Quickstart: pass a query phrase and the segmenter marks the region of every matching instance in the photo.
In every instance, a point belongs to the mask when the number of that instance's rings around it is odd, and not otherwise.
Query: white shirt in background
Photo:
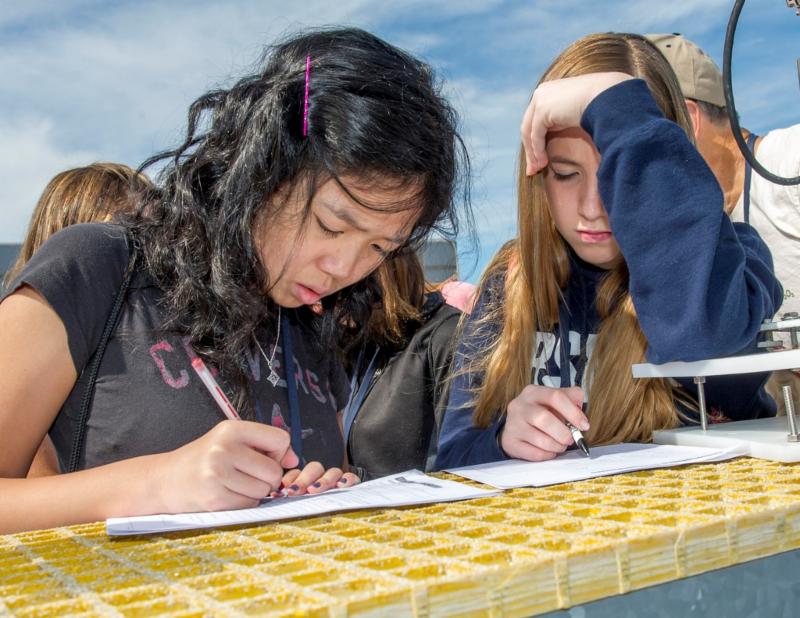
[[[751,180],[749,222],[758,232],[771,250],[776,274],[784,289],[784,300],[778,315],[793,311],[800,313],[800,185],[784,186],[771,183],[753,170]],[[773,130],[766,134],[757,145],[756,158],[768,171],[783,177],[795,177],[800,175],[800,124],[783,129]],[[744,221],[743,195],[731,212],[731,220]]]

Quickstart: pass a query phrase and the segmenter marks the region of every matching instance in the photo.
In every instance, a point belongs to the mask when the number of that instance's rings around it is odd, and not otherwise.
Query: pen
[[[201,358],[197,356],[192,359],[192,366],[204,385],[226,417],[232,420],[240,420],[240,416],[232,404],[222,390]]]
[[[590,456],[588,446],[584,437],[580,430],[567,421],[564,422],[570,430],[572,434],[573,439],[575,443],[588,458],[589,454]]]

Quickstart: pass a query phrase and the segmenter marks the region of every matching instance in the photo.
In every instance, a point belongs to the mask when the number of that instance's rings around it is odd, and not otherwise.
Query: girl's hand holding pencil
[[[294,466],[299,465],[299,459],[291,449],[291,439],[287,431],[258,423],[241,422],[242,425],[257,426],[262,434],[265,428],[279,433],[270,437],[265,434],[261,437],[263,448],[255,443],[249,443],[245,447],[259,449],[259,453],[248,454],[240,449],[231,449],[229,454],[238,456],[238,465],[228,461],[216,461],[208,472],[208,479],[213,486],[216,479],[225,481],[216,488],[210,503],[246,500],[255,500],[255,504],[249,502],[241,506],[226,506],[206,508],[201,510],[223,510],[253,506],[265,497],[277,497],[319,493],[335,487],[347,487],[359,483],[358,477],[351,473],[344,473],[338,468],[325,469],[319,462],[310,462],[301,471]],[[221,423],[205,436],[210,435],[219,427],[242,419],[200,357],[192,359],[192,367],[221,411],[229,420]],[[280,464],[280,475],[275,477],[275,467]],[[272,457],[269,463],[263,460],[263,456]],[[240,428],[223,431],[237,432]],[[262,460],[258,461],[258,455],[262,455]]]
[[[285,469],[293,468],[298,465],[298,458],[291,448],[289,434],[284,430],[259,423],[241,420],[224,420],[201,437],[178,449],[162,455],[165,461],[161,469],[159,486],[165,512],[170,513],[224,510],[255,507],[264,498],[281,487]]]

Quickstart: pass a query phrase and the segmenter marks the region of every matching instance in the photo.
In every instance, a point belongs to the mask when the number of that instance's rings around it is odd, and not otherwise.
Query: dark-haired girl
[[[94,224],[73,226],[50,239],[21,271],[0,309],[0,532],[64,525],[114,516],[247,507],[286,484],[290,495],[356,483],[354,475],[342,473],[343,446],[338,414],[347,400],[347,384],[336,361],[337,324],[362,322],[372,302],[370,285],[362,281],[388,255],[422,238],[432,228],[455,233],[455,194],[467,162],[453,116],[425,64],[363,31],[343,29],[305,33],[269,50],[262,70],[237,82],[231,89],[208,92],[190,107],[186,140],[178,147],[144,163],[165,162],[158,188],[140,195],[141,212],[123,225]],[[44,434],[50,432],[63,474],[46,478],[22,479]],[[227,420],[194,369],[201,358],[243,420]],[[321,302],[321,313],[309,308]]]

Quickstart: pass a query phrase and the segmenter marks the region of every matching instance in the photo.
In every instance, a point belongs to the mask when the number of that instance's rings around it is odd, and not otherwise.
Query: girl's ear
[[[701,129],[702,117],[698,104],[694,101],[689,99],[685,99],[686,106],[691,120],[695,142],[699,141],[699,134]]]

